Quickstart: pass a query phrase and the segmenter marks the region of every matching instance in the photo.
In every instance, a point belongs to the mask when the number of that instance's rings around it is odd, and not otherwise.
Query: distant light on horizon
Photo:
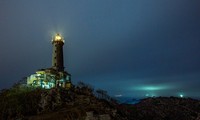
[[[178,95],[182,98],[185,96],[182,94]]]

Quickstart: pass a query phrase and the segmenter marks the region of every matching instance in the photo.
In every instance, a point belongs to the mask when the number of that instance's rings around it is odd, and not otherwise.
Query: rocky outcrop
[[[81,88],[76,88],[71,91],[67,91],[59,89],[53,89],[45,92],[41,94],[41,98],[39,104],[39,114],[29,117],[27,117],[27,119],[36,120],[49,119],[49,120],[57,117],[57,119],[74,120],[80,120],[78,119],[85,120],[122,120],[126,118],[118,114],[116,103],[112,103],[105,100],[96,98],[95,96],[90,93],[80,90],[76,90]],[[83,93],[79,92],[82,91]],[[79,91],[78,93],[76,92]]]
[[[1,91],[0,96],[0,119],[5,120],[19,119],[22,120],[200,120],[200,101],[189,98],[162,97],[154,98],[149,98],[141,100],[139,103],[133,105],[129,104],[119,104],[114,100],[107,96],[105,92],[99,89],[99,95],[95,96],[92,89],[89,87],[81,86],[83,87],[74,87],[69,90],[58,88],[47,90],[41,89],[19,88],[13,88],[9,90],[5,90]]]
[[[91,88],[83,86],[84,87],[74,87],[69,90],[67,90],[60,88],[56,88],[48,90],[43,89],[15,88],[7,91],[3,91],[0,95],[0,119],[6,120],[9,119],[44,120],[86,120],[125,120],[126,116],[121,115],[119,111],[121,111],[117,107],[118,103],[110,101],[104,99],[98,98],[93,94],[93,90]]]
[[[39,102],[38,103],[39,108],[38,109],[38,113],[42,113],[42,112],[54,110],[59,107],[61,107],[62,102],[61,100],[61,96],[60,92],[56,89],[51,89],[51,90],[41,93],[41,97]]]
[[[95,115],[94,116],[93,111],[89,112],[86,112],[86,116],[85,120],[111,120],[111,118],[109,114]]]

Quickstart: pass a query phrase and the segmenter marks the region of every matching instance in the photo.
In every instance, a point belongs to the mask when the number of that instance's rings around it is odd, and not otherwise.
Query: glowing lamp
[[[63,38],[58,32],[53,38],[52,42],[57,42],[55,41],[59,42],[60,42],[60,41],[64,43],[64,39]]]
[[[62,39],[60,35],[58,33],[55,37],[55,40],[61,40]]]

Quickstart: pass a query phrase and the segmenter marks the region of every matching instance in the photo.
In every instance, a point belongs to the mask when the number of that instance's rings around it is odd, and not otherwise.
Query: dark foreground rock
[[[178,98],[172,97],[168,98],[166,97],[150,98],[144,99],[139,103],[134,105],[126,104],[119,104],[114,100],[110,98],[106,95],[104,91],[98,90],[99,95],[94,95],[92,88],[81,86],[83,87],[75,87],[70,90],[65,90],[60,88],[48,90],[40,89],[35,89],[24,87],[15,87],[11,89],[7,90],[1,90],[0,97],[0,120],[200,120],[200,101],[188,98]]]
[[[69,90],[65,90],[61,88],[57,88],[49,90],[41,89],[33,89],[25,87],[17,87],[9,90],[2,90],[0,96],[0,120],[17,120],[15,119],[22,120],[127,120],[127,119],[125,114],[121,114],[121,110],[117,108],[118,104],[114,100],[110,99],[104,99],[95,97],[91,88],[83,87],[75,87]]]
[[[189,98],[185,98],[167,97],[158,97],[156,98],[151,98],[143,99],[140,103],[133,105],[121,105],[121,107],[125,108],[131,113],[129,117],[129,119],[134,120],[134,119],[137,120],[200,120],[200,101]]]

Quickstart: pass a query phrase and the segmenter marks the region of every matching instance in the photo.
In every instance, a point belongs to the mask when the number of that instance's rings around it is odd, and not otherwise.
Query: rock
[[[109,114],[95,115],[94,116],[93,111],[89,111],[91,112],[86,112],[86,116],[85,120],[111,120],[111,118]]]
[[[104,115],[100,115],[98,116],[99,120],[111,120],[111,118],[109,114],[102,114]]]
[[[61,89],[53,89],[49,90],[39,89],[35,89],[28,91],[27,89],[23,90],[16,89],[6,91],[2,91],[0,95],[0,119],[17,119],[40,120],[53,120],[57,119],[62,120],[115,120],[200,120],[200,101],[189,98],[162,97],[154,98],[149,98],[141,100],[142,101],[134,105],[128,104],[119,104],[113,101],[106,99],[97,98],[89,89],[84,87],[80,88],[77,88],[69,90]]]
[[[41,94],[41,98],[39,102],[38,101],[39,108],[38,113],[43,112],[51,111],[54,110],[61,105],[61,96],[59,92],[55,89],[51,89],[51,90],[45,92]]]

